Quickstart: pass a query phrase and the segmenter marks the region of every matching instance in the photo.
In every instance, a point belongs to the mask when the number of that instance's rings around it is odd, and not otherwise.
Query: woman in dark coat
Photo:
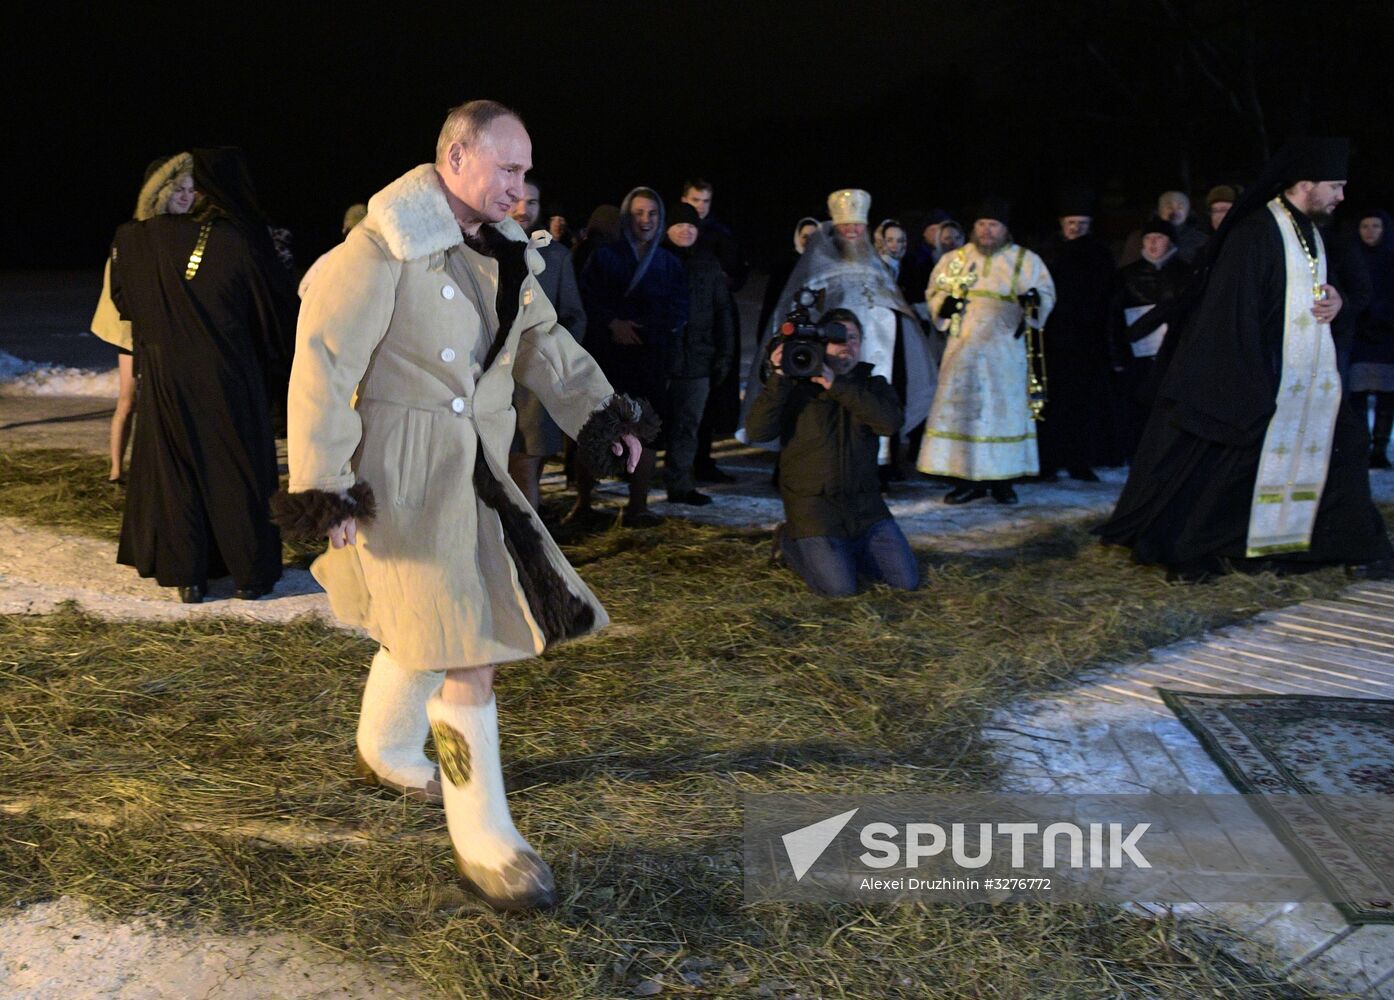
[[[184,602],[202,602],[208,578],[232,574],[238,598],[253,599],[269,592],[281,574],[279,533],[269,520],[268,504],[279,483],[272,417],[272,399],[279,396],[282,407],[293,341],[293,294],[254,198],[240,150],[216,149],[193,152],[193,180],[201,200],[193,212],[128,223],[118,229],[112,251],[112,299],[132,328],[143,376],[118,560],[165,586],[177,587]]]
[[[1357,319],[1356,335],[1351,357],[1350,386],[1353,404],[1364,419],[1368,419],[1369,396],[1375,397],[1375,415],[1370,462],[1371,468],[1391,468],[1387,450],[1394,426],[1394,220],[1383,210],[1365,211],[1359,222],[1360,252],[1368,271],[1373,294],[1370,302]]]

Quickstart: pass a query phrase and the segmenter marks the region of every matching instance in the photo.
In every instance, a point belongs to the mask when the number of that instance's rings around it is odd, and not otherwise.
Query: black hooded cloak
[[[239,587],[269,587],[281,574],[279,533],[269,520],[268,504],[279,483],[270,398],[283,395],[294,323],[288,281],[274,255],[266,225],[257,209],[239,150],[194,150],[194,181],[203,201],[193,214],[159,216],[120,227],[112,249],[112,297],[123,317],[131,322],[142,371],[128,489],[117,559],[165,586],[190,586],[230,573]]]

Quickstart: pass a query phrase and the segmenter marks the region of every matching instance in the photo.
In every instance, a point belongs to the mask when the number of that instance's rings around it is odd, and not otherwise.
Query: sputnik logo
[[[859,810],[855,808],[783,835],[782,838],[796,881],[800,881],[836,837]]]

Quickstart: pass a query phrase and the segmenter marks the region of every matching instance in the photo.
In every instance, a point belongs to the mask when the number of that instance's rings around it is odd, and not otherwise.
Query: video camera
[[[794,303],[778,329],[779,336],[774,345],[783,347],[780,369],[784,376],[793,379],[811,379],[822,374],[826,355],[826,346],[830,343],[846,343],[846,328],[839,322],[813,321],[810,310],[818,306],[821,294],[805,286],[795,294]]]

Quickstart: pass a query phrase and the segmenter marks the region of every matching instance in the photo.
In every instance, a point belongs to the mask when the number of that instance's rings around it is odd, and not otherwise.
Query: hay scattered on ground
[[[119,537],[125,498],[124,489],[108,482],[109,462],[106,458],[71,449],[0,449],[0,512],[32,524],[114,541]],[[323,550],[321,544],[287,540],[283,545],[283,559],[287,565],[305,567]]]
[[[0,823],[0,900],[16,903],[69,893],[118,915],[151,912],[228,927],[296,931],[356,955],[399,965],[448,996],[569,997],[639,995],[661,983],[664,995],[881,997],[1306,996],[1211,954],[1188,931],[1104,907],[747,906],[741,901],[740,797],[743,792],[946,791],[990,787],[996,775],[978,731],[987,713],[1015,695],[1065,682],[1089,664],[1131,658],[1152,647],[1275,607],[1338,592],[1345,580],[1333,571],[1298,578],[1234,577],[1206,587],[1171,586],[1071,527],[1048,530],[1012,558],[922,557],[925,587],[912,595],[879,588],[852,600],[822,601],[767,561],[769,537],[672,521],[651,532],[604,531],[571,539],[567,550],[609,608],[617,628],[499,672],[507,773],[517,824],[553,864],[565,899],[555,914],[502,917],[469,903],[453,887],[441,812],[359,789],[349,782],[357,696],[372,646],[307,618],[287,626],[214,620],[180,623],[108,623],[69,608],[54,615],[0,618],[0,788],[24,807]],[[246,826],[354,834],[353,842],[313,843],[226,833]],[[50,498],[79,495],[48,474]]]

